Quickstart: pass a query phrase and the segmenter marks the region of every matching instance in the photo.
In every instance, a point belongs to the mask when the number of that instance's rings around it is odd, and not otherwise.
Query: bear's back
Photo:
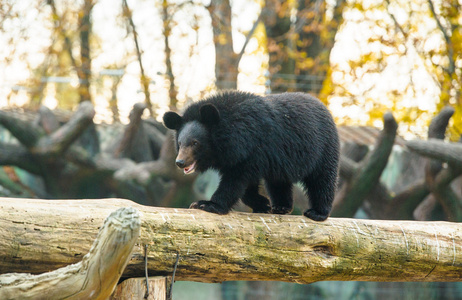
[[[188,107],[183,116],[186,122],[200,119],[200,107],[205,104],[212,104],[218,109],[220,116],[220,122],[209,129],[218,169],[236,166],[245,167],[255,171],[259,176],[293,178],[299,178],[316,166],[326,147],[337,147],[338,139],[334,122],[327,108],[317,99],[306,94],[298,93],[290,93],[270,95],[263,97],[249,93],[234,91],[226,91],[195,103]]]

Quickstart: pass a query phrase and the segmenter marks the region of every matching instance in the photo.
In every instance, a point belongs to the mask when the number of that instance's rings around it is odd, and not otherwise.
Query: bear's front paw
[[[275,214],[287,214],[292,212],[292,207],[278,206],[272,206],[272,213]]]
[[[327,219],[329,215],[328,213],[321,213],[313,209],[309,209],[304,212],[304,216],[305,216],[315,221],[323,221]]]
[[[223,214],[227,214],[229,211],[229,209],[226,209],[222,206],[215,202],[202,200],[201,201],[193,202],[190,206],[189,208],[198,209],[204,210],[205,211],[223,215]]]

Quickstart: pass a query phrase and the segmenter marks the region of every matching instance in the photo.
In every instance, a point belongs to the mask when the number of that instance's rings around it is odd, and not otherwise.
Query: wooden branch
[[[369,217],[371,219],[380,219],[385,220],[390,219],[387,213],[387,209],[389,204],[392,200],[392,196],[389,190],[385,184],[378,182],[370,192],[367,196],[362,206],[363,209]]]
[[[428,139],[433,139],[431,138],[440,139],[444,139],[446,129],[449,123],[450,118],[451,118],[455,111],[454,107],[446,106],[433,118],[430,124],[428,131]]]
[[[241,61],[242,57],[244,54],[247,46],[255,32],[258,26],[258,25],[262,20],[263,12],[261,12],[258,17],[256,21],[254,23],[251,29],[247,34],[245,38],[245,41],[241,49],[241,50],[237,56],[236,59],[237,65]]]
[[[44,135],[44,133],[41,129],[36,126],[34,126],[30,123],[12,115],[5,111],[0,111],[0,125],[4,126],[19,142],[28,148],[36,144],[40,137]]]
[[[163,144],[160,153],[159,159],[155,161],[143,162],[133,165],[128,165],[117,170],[114,175],[115,179],[123,181],[132,180],[143,186],[146,186],[154,176],[172,179],[180,183],[186,183],[191,184],[196,179],[197,175],[188,176],[184,176],[184,173],[178,168],[174,164],[176,153],[173,138],[172,136],[168,135]]]
[[[433,118],[429,126],[428,133],[428,139],[439,139],[443,140],[445,136],[446,129],[449,123],[450,118],[451,118],[455,111],[452,107],[445,107]],[[434,178],[442,168],[442,165],[440,161],[431,160],[427,160],[425,170],[425,178],[428,184],[431,185],[433,184]]]
[[[168,177],[168,175],[171,171],[164,161],[159,159],[160,160],[149,162],[144,162],[129,166],[124,167],[116,171],[114,175],[115,178],[122,181],[133,180],[142,186],[148,185],[154,175],[161,177]]]
[[[414,219],[420,221],[424,221],[431,220],[431,216],[433,211],[437,205],[437,200],[432,194],[428,194],[430,195],[424,199],[415,209],[413,213]]]
[[[435,178],[434,183],[431,187],[434,195],[443,207],[444,210],[447,215],[449,220],[461,222],[462,220],[462,204],[461,200],[458,195],[454,192],[453,188],[449,185],[453,180],[462,174],[462,168],[454,168],[448,167],[438,173]]]
[[[346,179],[350,179],[354,177],[355,173],[358,172],[359,167],[360,163],[358,163],[348,157],[344,155],[340,155],[340,163],[339,170],[340,176]]]
[[[9,144],[0,142],[0,165],[7,165],[16,166],[30,172],[34,174],[41,174],[41,170],[39,164],[34,160],[32,156],[25,147],[21,145]]]
[[[157,128],[155,123],[153,123],[157,121],[148,119],[147,120],[143,120],[143,127],[146,133],[150,147],[150,151],[152,152],[152,160],[156,160],[159,158],[161,149],[163,144],[164,144],[165,140],[168,135],[163,133]]]
[[[59,129],[60,125],[58,120],[52,110],[51,110],[47,107],[43,105],[39,107],[37,119],[36,122],[39,126],[43,128],[46,134],[50,134]]]
[[[414,219],[413,214],[415,210],[422,201],[429,195],[430,191],[425,181],[421,180],[408,187],[406,190],[394,196],[387,207],[387,211],[386,215],[390,216],[394,219],[405,219],[410,220]]]
[[[447,162],[449,165],[461,168],[462,166],[462,144],[458,143],[454,143],[446,142],[442,140],[438,139],[430,139],[426,141],[419,140],[415,140],[407,141],[406,145],[410,150],[415,152],[421,155],[444,162]]]
[[[126,127],[123,135],[113,153],[115,158],[126,157],[130,158],[136,162],[148,161],[152,161],[152,157],[146,132],[143,125],[142,118],[143,113],[146,108],[146,104],[142,103],[138,103],[133,106],[129,116],[130,122]]]
[[[367,154],[365,158],[361,162],[356,169],[356,173],[342,188],[337,195],[334,204],[332,216],[342,216],[353,217],[356,212],[363,202],[365,198],[379,181],[381,175],[388,161],[394,142],[398,125],[391,113],[384,114],[384,128],[373,150]],[[345,165],[346,159],[342,157],[341,166]]]
[[[130,258],[131,253],[140,233],[140,222],[138,210],[131,208],[121,208],[111,214],[106,220],[88,254],[84,256],[81,262],[50,272],[38,275],[12,273],[0,275],[0,299],[18,299],[19,294],[21,299],[107,299],[112,293]],[[37,241],[29,241],[29,245]]]
[[[87,127],[92,124],[95,112],[91,103],[87,101],[80,104],[76,112],[72,116],[68,122],[55,131],[50,135],[41,138],[31,151],[36,154],[53,155],[59,155],[65,152],[82,134]]]
[[[314,222],[302,216],[240,213],[232,213],[223,216],[192,209],[173,209],[141,206],[127,200],[116,199],[94,200],[41,200],[0,198],[0,271],[5,272],[42,272],[76,262],[88,251],[100,223],[109,212],[119,207],[135,206],[142,214],[141,235],[135,246],[134,253],[123,276],[130,277],[144,277],[144,245],[148,245],[148,267],[150,276],[164,276],[172,273],[178,252],[180,257],[175,279],[208,282],[220,282],[230,280],[266,280],[308,283],[324,280],[363,281],[462,281],[462,224],[445,222],[391,221],[361,220],[330,218],[324,222]]]

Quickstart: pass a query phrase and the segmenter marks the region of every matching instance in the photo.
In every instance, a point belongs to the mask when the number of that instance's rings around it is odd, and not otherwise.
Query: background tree
[[[364,109],[366,115],[367,124],[374,124],[386,110],[393,110],[398,120],[402,123],[401,132],[406,132],[413,126],[426,127],[433,113],[439,112],[446,105],[452,105],[456,109],[453,123],[449,128],[451,140],[457,140],[462,130],[460,122],[461,107],[460,87],[461,77],[461,42],[460,23],[461,5],[456,1],[442,1],[437,3],[430,0],[426,0],[410,3],[388,0],[367,5],[362,1],[356,1],[347,8],[348,12],[362,14],[362,19],[348,19],[344,29],[350,33],[349,43],[341,43],[343,47],[355,47],[360,50],[360,55],[349,59],[348,64],[343,63],[333,66],[335,87],[333,91],[334,96],[343,98],[343,107],[355,105]],[[400,80],[384,85],[385,78],[400,78]],[[419,135],[426,136],[423,130]],[[432,88],[431,80],[436,88]]]
[[[244,44],[238,53],[234,51],[234,44],[232,22],[232,8],[229,0],[211,0],[210,4],[206,7],[209,12],[211,20],[211,25],[213,29],[213,40],[215,51],[215,69],[216,87],[218,90],[227,89],[237,89],[237,80],[239,72],[239,64],[245,52],[246,47],[253,35],[260,21],[260,16],[258,16],[251,29],[246,35]]]
[[[129,25],[129,29],[133,35],[133,39],[135,46],[137,59],[139,64],[140,72],[141,74],[140,79],[145,99],[144,101],[150,114],[153,115],[153,110],[149,88],[150,81],[149,77],[147,77],[143,63],[142,54],[143,54],[140,45],[138,38],[138,34],[133,18],[132,13],[128,5],[126,0],[123,0],[122,3],[123,9],[123,13],[127,20]]]
[[[91,19],[91,13],[94,3],[92,0],[84,0],[81,7],[77,9],[77,28],[73,30],[71,22],[65,22],[68,20],[72,20],[71,15],[75,12],[65,10],[61,16],[54,0],[47,0],[47,4],[50,6],[52,13],[52,18],[54,21],[55,31],[62,39],[63,43],[63,47],[70,61],[70,67],[76,72],[78,80],[77,84],[77,93],[79,97],[79,102],[87,101],[91,101],[90,87],[91,83],[91,46],[90,41],[92,24]],[[76,44],[78,45],[79,55],[77,60],[74,51]],[[75,34],[77,31],[79,40],[74,38],[71,33]]]
[[[177,96],[178,93],[175,84],[175,77],[173,73],[172,62],[172,51],[169,40],[170,38],[173,25],[172,22],[172,14],[169,10],[170,6],[167,0],[162,0],[162,12],[163,30],[165,53],[166,75],[169,82],[168,92],[169,98],[169,105],[170,109],[176,109],[178,101]]]
[[[297,2],[287,1],[267,0],[265,10],[265,23],[268,40],[269,64],[269,69],[271,80],[271,91],[276,92],[282,92],[287,90],[308,92],[319,95],[330,70],[330,54],[334,44],[336,34],[343,21],[343,11],[346,6],[346,1],[338,0],[331,6],[324,1],[301,0]]]

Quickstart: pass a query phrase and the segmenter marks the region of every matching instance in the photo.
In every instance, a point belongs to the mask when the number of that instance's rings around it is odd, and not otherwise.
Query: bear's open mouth
[[[189,174],[194,172],[196,167],[196,162],[195,160],[192,164],[187,167],[184,168],[184,174]]]

